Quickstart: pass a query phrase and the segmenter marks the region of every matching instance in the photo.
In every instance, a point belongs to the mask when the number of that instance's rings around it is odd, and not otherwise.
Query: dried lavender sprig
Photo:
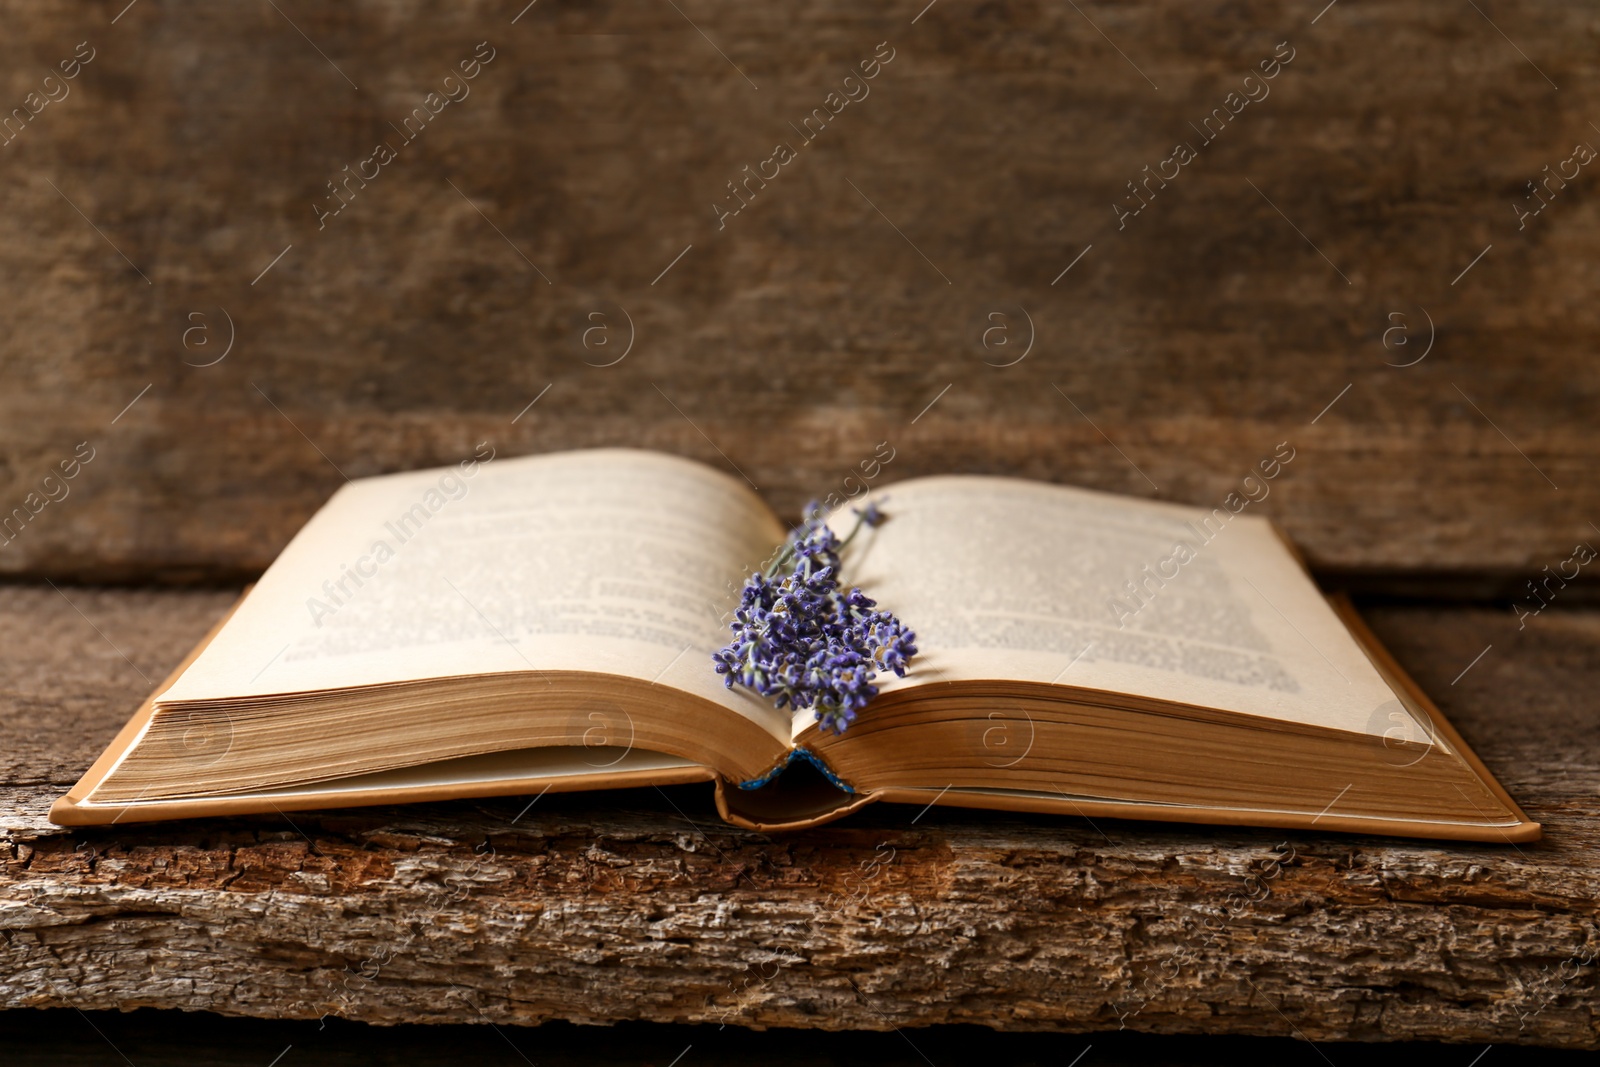
[[[843,542],[818,517],[815,501],[807,509],[808,519],[792,533],[783,550],[765,572],[752,574],[745,586],[731,627],[735,640],[713,655],[715,668],[730,688],[736,681],[774,700],[777,707],[813,708],[823,727],[842,733],[879,690],[872,682],[878,670],[891,670],[903,677],[915,652],[914,635],[891,612],[876,610],[876,603],[855,587],[845,594],[839,590],[840,553],[864,526],[878,526],[885,518],[875,502],[855,511],[858,520]],[[774,583],[780,569],[792,564],[792,570]]]
[[[852,542],[863,526],[876,527],[887,518],[874,500],[862,508],[851,508],[857,518],[848,535],[838,543],[836,552],[840,552]],[[764,572],[765,577],[771,578],[794,557],[797,540],[793,534]],[[821,521],[816,517],[821,507],[816,500],[807,505],[806,515],[811,516],[799,529],[804,529]]]

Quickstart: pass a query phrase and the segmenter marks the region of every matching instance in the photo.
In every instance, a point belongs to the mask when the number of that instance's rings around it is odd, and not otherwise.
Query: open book
[[[843,735],[819,730],[811,710],[782,711],[741,687],[727,688],[711,665],[744,578],[770,558],[788,530],[745,483],[688,460],[620,448],[498,460],[487,447],[455,467],[355,480],[341,489],[130,722],[50,816],[65,825],[709,781],[728,821],[765,830],[824,822],[874,801],[1352,831],[1497,842],[1533,840],[1540,833],[1346,605],[1324,599],[1277,530],[1264,519],[1005,478],[949,475],[898,482],[887,491],[888,522],[862,532],[844,553],[845,576],[915,629],[920,652],[906,677],[880,676],[882,692]],[[837,531],[853,518],[847,505],[829,520]]]

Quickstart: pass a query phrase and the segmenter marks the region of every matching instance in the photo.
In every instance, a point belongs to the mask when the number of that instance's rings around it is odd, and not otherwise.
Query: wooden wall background
[[[488,439],[502,456],[602,444],[663,448],[743,471],[781,509],[830,491],[882,440],[896,448],[887,479],[944,471],[1003,472],[1212,506],[1282,440],[1298,452],[1264,504],[1325,571],[1530,574],[1599,534],[1600,492],[1593,476],[1600,219],[1589,165],[1520,230],[1513,205],[1581,142],[1600,147],[1599,11],[1583,4],[1238,2],[1225,4],[976,2],[812,3],[366,0],[339,4],[111,2],[0,4],[0,107],[18,107],[86,40],[95,58],[0,151],[0,512],[21,504],[84,441],[96,458],[0,551],[0,574],[95,580],[229,580],[261,569],[342,478],[452,461]],[[312,210],[345,164],[354,165],[484,40],[496,58],[321,231]],[[1119,231],[1112,206],[1143,175],[1286,40],[1295,57],[1200,156]],[[712,207],[743,167],[764,159],[882,41],[895,59],[721,231]],[[608,314],[613,347],[584,349],[590,313]],[[1011,347],[983,347],[991,312],[1008,316]]]

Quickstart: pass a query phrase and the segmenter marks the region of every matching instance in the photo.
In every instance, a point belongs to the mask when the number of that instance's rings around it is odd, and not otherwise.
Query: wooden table
[[[1596,893],[1600,743],[1591,697],[1600,681],[1600,610],[1548,611],[1520,634],[1508,610],[1396,606],[1372,609],[1374,626],[1548,835],[1538,845],[1445,845],[1378,838],[1008,816],[886,806],[811,832],[766,837],[721,825],[701,788],[528,798],[69,831],[47,824],[45,810],[98,752],[140,697],[230,603],[233,593],[27,587],[0,587],[0,752],[5,764],[0,999],[13,1006],[162,1007],[267,1017],[498,1023],[645,1021],[872,1030],[964,1022],[1020,1030],[1259,1034],[1362,1041],[1423,1039],[1593,1047],[1600,1044],[1594,968],[1562,964],[1600,946]],[[1245,881],[1285,840],[1295,856],[1263,900],[1246,901]]]

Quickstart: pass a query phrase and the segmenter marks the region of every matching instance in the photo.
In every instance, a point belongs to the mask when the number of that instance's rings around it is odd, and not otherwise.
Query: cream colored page
[[[221,632],[160,700],[170,702],[304,691],[502,671],[587,670],[645,679],[700,695],[757,721],[787,743],[789,718],[741,690],[727,690],[711,668],[710,653],[726,641],[721,614],[748,567],[766,556],[785,532],[759,498],[735,480],[694,462],[634,450],[609,449],[537,457],[505,458],[353,482],[341,489],[286,548]]]
[[[1358,732],[1380,733],[1393,727],[1394,694],[1265,519],[1008,479],[952,476],[897,483],[886,490],[889,522],[860,536],[844,561],[847,582],[860,586],[917,632],[920,653],[908,678],[883,687],[963,679],[1019,679],[1089,687]],[[853,517],[844,509],[829,521],[843,534]]]

